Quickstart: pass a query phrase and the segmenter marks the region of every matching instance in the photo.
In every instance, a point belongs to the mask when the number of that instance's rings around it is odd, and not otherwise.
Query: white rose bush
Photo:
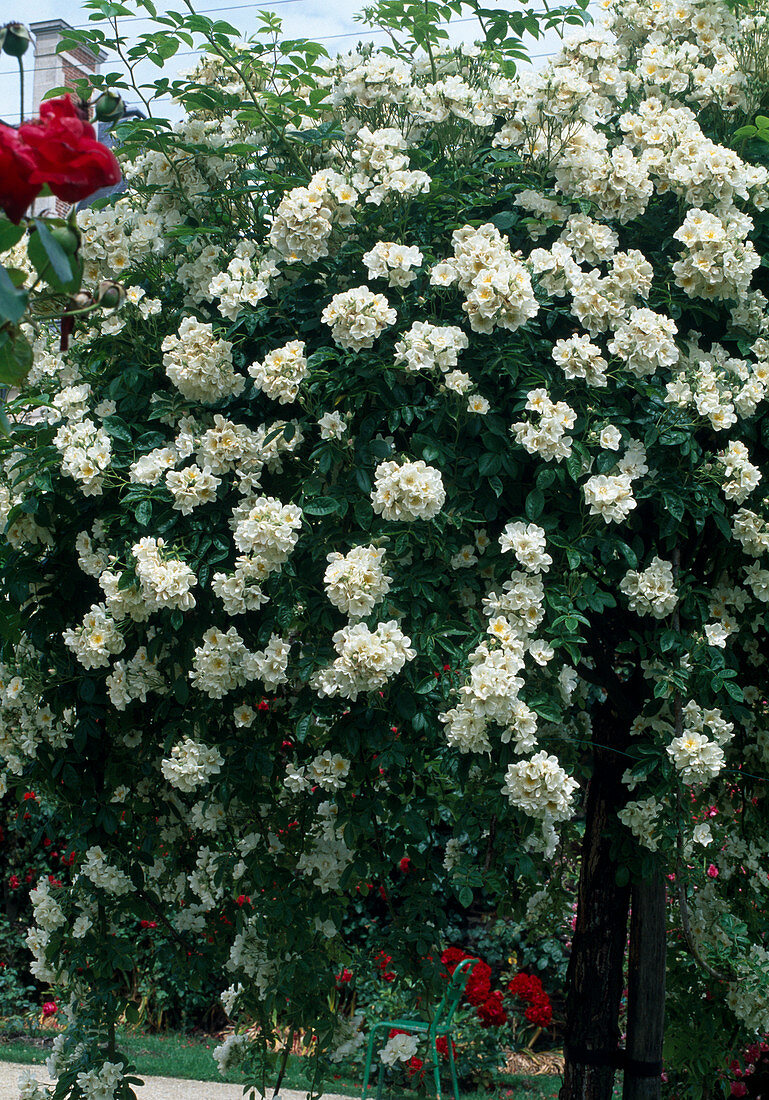
[[[392,909],[387,950],[401,968],[436,988],[447,902],[523,911],[529,894],[547,887],[560,846],[579,837],[583,855],[566,1005],[566,1098],[608,1099],[617,1067],[624,1067],[626,1100],[659,1090],[666,912],[671,926],[668,1009],[673,1024],[707,998],[718,1037],[697,1058],[685,1044],[674,1056],[695,1082],[722,1071],[727,1033],[748,1039],[768,1030],[766,772],[769,755],[766,606],[769,601],[769,420],[769,156],[752,120],[769,98],[760,59],[769,39],[762,17],[715,0],[607,3],[609,28],[580,31],[540,72],[515,68],[507,31],[522,32],[524,15],[479,10],[488,40],[478,48],[448,49],[443,22],[460,4],[420,14],[380,5],[395,45],[332,59],[311,42],[282,43],[271,16],[253,43],[201,15],[165,15],[137,50],[168,57],[189,38],[209,51],[187,77],[137,87],[151,117],[120,125],[126,192],[77,214],[85,285],[119,279],[126,301],[103,322],[80,321],[64,354],[32,316],[27,327],[35,357],[21,394],[7,400],[13,434],[2,443],[0,785],[44,794],[77,855],[70,885],[41,893],[29,939],[37,977],[61,990],[67,1023],[50,1060],[55,1099],[133,1096],[131,1066],[115,1045],[138,921],[155,920],[191,978],[221,967],[226,1013],[258,1037],[229,1042],[221,1062],[241,1061],[254,1084],[267,1088],[275,1036],[314,1035],[320,1075],[349,1036],[349,1020],[335,1013],[334,974],[351,959],[343,930],[349,907],[376,882]],[[633,911],[626,1052],[617,1048],[630,897]],[[95,28],[74,37],[109,48],[120,30],[99,0]],[[186,111],[174,126],[153,114],[168,90]],[[382,1054],[390,1063],[414,1054],[400,1035]],[[652,981],[658,1008],[639,1012]]]

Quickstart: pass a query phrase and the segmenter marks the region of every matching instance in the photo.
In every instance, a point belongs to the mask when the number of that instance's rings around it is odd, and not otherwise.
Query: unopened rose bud
[[[0,31],[0,42],[3,52],[13,57],[20,58],[26,53],[31,43],[31,36],[27,27],[19,23],[8,23]]]
[[[80,243],[80,234],[78,230],[70,225],[51,228],[50,230],[51,236],[67,255],[74,255],[78,250]]]
[[[125,113],[125,105],[121,96],[114,91],[108,90],[99,95],[94,104],[94,113],[97,120],[107,123],[112,123],[118,121]]]
[[[99,304],[106,308],[115,309],[121,305],[125,297],[125,292],[123,287],[118,283],[107,281],[103,281],[99,283],[98,292],[98,300]]]
[[[69,299],[68,311],[72,312],[90,308],[95,304],[95,300],[91,294],[85,291],[80,291]]]

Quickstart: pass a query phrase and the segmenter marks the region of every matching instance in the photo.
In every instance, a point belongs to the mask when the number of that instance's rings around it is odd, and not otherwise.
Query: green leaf
[[[473,893],[471,888],[467,886],[463,886],[457,893],[457,897],[460,904],[465,909],[469,908],[473,901]]]
[[[432,691],[436,683],[436,679],[434,676],[430,676],[420,682],[415,689],[417,694],[424,695]]]
[[[132,436],[127,424],[119,416],[108,416],[102,421],[104,430],[111,436],[124,442],[132,443]]]
[[[37,232],[29,236],[28,256],[38,272],[57,289],[72,291],[77,289],[80,281],[76,271],[76,265],[71,262],[71,258],[54,238],[45,223],[39,219],[33,219]]]
[[[28,297],[27,292],[16,288],[5,268],[0,264],[0,319],[9,321],[15,324],[21,320],[27,307]]]
[[[21,384],[28,374],[33,362],[33,353],[31,345],[25,336],[17,331],[12,337],[7,331],[0,334],[0,351],[0,385],[11,386],[17,386]]]
[[[545,500],[544,495],[539,489],[534,489],[527,497],[525,503],[525,512],[530,521],[534,521],[540,517],[544,509]]]
[[[9,250],[20,241],[26,231],[24,226],[19,225],[15,225],[8,219],[0,217],[0,253],[5,252]]]
[[[147,526],[151,520],[152,514],[152,500],[145,499],[139,503],[135,511],[135,517],[137,522],[142,526]]]
[[[502,461],[501,456],[495,453],[485,452],[480,458],[478,465],[478,471],[481,476],[488,476],[497,474],[501,471]]]
[[[303,512],[310,515],[320,516],[329,515],[339,510],[339,503],[336,499],[328,497],[316,498],[302,504],[301,506]]]

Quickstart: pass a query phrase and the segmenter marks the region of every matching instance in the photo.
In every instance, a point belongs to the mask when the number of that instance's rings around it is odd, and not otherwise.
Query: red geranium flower
[[[112,151],[98,141],[94,129],[74,106],[68,95],[41,103],[40,118],[23,124],[18,128],[18,135],[30,150],[34,159],[34,167],[29,181],[40,189],[46,183],[57,197],[68,203],[75,203],[88,197],[101,188],[117,184],[121,178],[120,168]]]

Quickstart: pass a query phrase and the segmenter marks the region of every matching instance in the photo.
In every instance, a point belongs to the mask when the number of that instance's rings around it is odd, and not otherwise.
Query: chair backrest
[[[464,994],[466,986],[474,968],[480,959],[475,958],[469,958],[461,961],[455,968],[447,990],[436,1009],[432,1027],[435,1034],[440,1034],[448,1028]]]

